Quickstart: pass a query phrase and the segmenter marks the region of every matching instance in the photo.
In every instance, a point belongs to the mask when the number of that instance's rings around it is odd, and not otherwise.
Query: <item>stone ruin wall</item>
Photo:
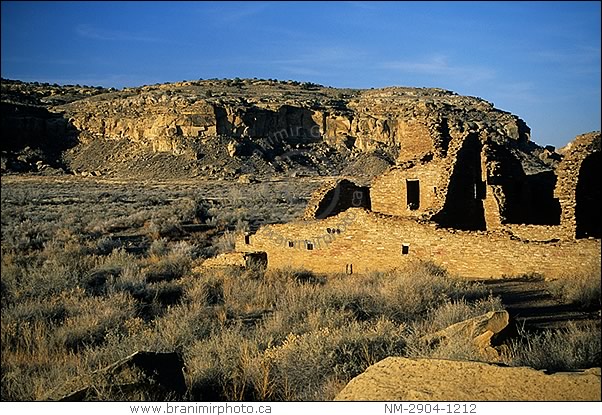
[[[429,148],[423,148],[430,157],[425,161],[417,160],[416,156],[425,155],[420,153],[410,153],[406,151],[405,155],[412,157],[406,161],[405,165],[394,167],[387,172],[375,179],[371,186],[372,201],[373,211],[396,216],[404,216],[429,219],[435,214],[442,210],[446,201],[451,178],[457,165],[461,163],[458,159],[462,150],[475,145],[478,132],[451,130],[443,149],[431,131],[424,135],[404,137],[402,149],[409,147],[414,151],[417,147],[413,145],[414,142],[429,143]],[[419,203],[417,209],[410,209],[408,201],[408,181],[415,181],[419,181]],[[472,136],[472,140],[466,139]]]
[[[406,169],[395,167],[376,178],[371,187],[371,198],[373,211],[389,215],[412,217],[418,218],[424,215],[430,216],[441,209],[445,200],[445,191],[447,187],[449,174],[445,174],[447,165],[442,161],[436,161],[426,164],[419,165]],[[408,200],[407,181],[419,180],[419,207],[414,210],[409,209]]]
[[[595,183],[590,183],[597,188],[597,211],[594,215],[600,216],[600,186],[599,182],[600,174],[600,170],[601,136],[599,132],[580,135],[568,145],[563,158],[556,169],[558,178],[557,184],[555,190],[555,195],[559,200],[561,207],[561,216],[560,223],[565,235],[575,236],[577,232],[577,219],[576,215],[577,207],[577,195],[579,181],[583,179],[582,167],[587,158],[591,164],[595,164],[593,168],[596,172],[585,172],[585,176],[589,173],[590,177]],[[598,229],[600,223],[598,218]]]
[[[499,226],[499,209],[490,187],[487,188],[486,164],[478,131],[454,132],[445,151],[446,157],[435,156],[432,161],[417,162],[409,167],[400,166],[394,167],[373,181],[371,189],[373,211],[396,216],[411,217],[427,220],[434,220],[447,227],[453,227],[461,229],[488,229],[487,223],[494,228]],[[419,188],[419,204],[411,206],[409,199],[412,183]],[[435,146],[431,149],[431,154],[441,154],[442,149]]]
[[[448,156],[408,167],[396,166],[374,180],[370,190],[373,211],[389,215],[434,221],[443,226],[455,229],[501,231],[524,240],[548,241],[555,239],[569,240],[590,235],[579,235],[576,222],[577,184],[582,183],[587,192],[595,194],[586,196],[597,201],[596,207],[589,208],[589,217],[595,217],[594,211],[599,209],[599,186],[593,182],[592,165],[599,164],[600,134],[596,133],[579,138],[573,143],[554,173],[549,167],[533,172],[525,171],[519,159],[506,149],[500,150],[500,144],[491,143],[486,133],[480,133],[478,140],[475,133],[459,139],[451,139]],[[408,201],[408,181],[417,181],[420,189],[420,202],[418,209],[410,209]],[[589,171],[584,173],[582,167],[584,160],[589,160]],[[589,232],[600,237],[598,220],[598,231]],[[475,220],[473,224],[466,220],[471,217]],[[465,176],[459,180],[458,172]]]
[[[581,272],[600,263],[600,240],[589,239],[557,242],[526,242],[510,238],[504,233],[486,233],[436,228],[435,224],[422,224],[411,219],[390,217],[355,208],[320,221],[302,221],[281,225],[271,225],[260,229],[257,233],[237,240],[236,249],[242,251],[265,251],[268,255],[268,268],[303,268],[322,273],[341,273],[348,272],[361,273],[390,270],[412,261],[429,259],[447,268],[451,273],[470,278],[496,278],[534,273],[540,273],[548,277],[560,277]],[[404,243],[408,253],[402,253]]]
[[[503,186],[488,183],[489,163],[497,163],[481,151],[472,162],[479,164],[485,192],[481,199],[487,231],[465,231],[442,227],[434,221],[416,219],[429,219],[437,208],[446,207],[444,202],[450,195],[429,193],[437,183],[445,192],[446,186],[440,186],[454,174],[441,172],[442,165],[450,170],[467,168],[452,157],[414,166],[407,169],[393,168],[375,181],[370,190],[372,210],[352,208],[322,220],[307,220],[261,228],[257,233],[237,241],[237,249],[245,251],[267,251],[269,268],[296,267],[324,273],[361,273],[393,269],[412,261],[430,259],[447,268],[451,273],[470,278],[496,278],[537,273],[553,278],[591,271],[600,263],[601,245],[599,238],[579,238],[575,233],[575,205],[578,183],[584,180],[582,166],[589,158],[600,154],[600,133],[574,141],[564,161],[558,166],[559,178],[556,189],[563,211],[562,222],[558,225],[543,225],[524,223],[508,223],[499,211],[506,197]],[[421,185],[420,208],[414,211],[408,210],[404,187],[406,179],[420,179]],[[314,195],[314,206],[329,192],[323,191]],[[599,193],[593,192],[599,206]],[[565,206],[573,207],[565,213]]]
[[[370,187],[359,186],[347,179],[335,179],[327,182],[313,193],[304,212],[303,219],[308,220],[321,219],[338,214],[352,207],[361,207],[370,210],[371,208]]]

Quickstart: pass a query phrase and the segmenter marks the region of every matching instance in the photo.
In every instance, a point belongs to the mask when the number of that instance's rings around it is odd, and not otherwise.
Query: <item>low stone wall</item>
[[[356,208],[352,208],[335,216],[320,221],[303,221],[263,227],[257,233],[237,242],[237,251],[265,251],[268,256],[268,268],[297,267],[325,273],[351,272],[358,273],[389,270],[417,260],[431,260],[445,267],[453,274],[471,278],[494,278],[531,273],[541,273],[548,277],[555,277],[582,272],[600,262],[600,240],[590,239],[548,242],[527,242],[511,237],[505,232],[488,232],[460,231],[438,228],[432,223],[421,223],[411,219],[387,216]]]

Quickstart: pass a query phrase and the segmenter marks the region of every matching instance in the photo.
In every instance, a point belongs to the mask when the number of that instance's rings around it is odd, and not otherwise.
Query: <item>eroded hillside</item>
[[[291,81],[235,80],[205,80],[146,86],[119,90],[74,86],[62,87],[2,80],[3,171],[39,171],[51,166],[70,172],[129,177],[233,177],[243,174],[331,175],[342,174],[373,177],[394,163],[419,162],[445,156],[450,142],[471,132],[490,136],[497,142],[520,153],[523,164],[546,168],[535,155],[542,150],[529,141],[530,129],[518,116],[496,109],[491,103],[479,98],[462,96],[442,89],[396,87],[366,90],[329,88],[314,84]]]

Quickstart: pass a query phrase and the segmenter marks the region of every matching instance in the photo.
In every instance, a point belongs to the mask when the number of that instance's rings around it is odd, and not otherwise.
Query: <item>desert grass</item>
[[[586,309],[593,308],[598,308],[602,305],[601,290],[602,275],[600,262],[590,264],[582,273],[574,275],[567,275],[549,282],[550,291],[558,298],[565,302],[574,304]]]
[[[602,366],[602,354],[600,334],[600,324],[591,322],[585,323],[569,322],[565,328],[538,332],[529,332],[521,330],[518,338],[512,339],[506,350],[504,361],[513,366],[527,366],[552,372],[559,371],[569,371],[577,369],[584,369]]]
[[[75,181],[2,183],[1,332],[1,400],[49,400],[49,393],[75,378],[84,377],[136,351],[179,352],[184,358],[188,400],[329,400],[352,378],[386,356],[459,357],[472,353],[464,344],[451,349],[417,349],[415,339],[454,323],[501,307],[498,298],[492,298],[483,284],[457,279],[432,262],[420,262],[389,272],[364,275],[317,275],[301,269],[272,270],[227,268],[202,270],[196,266],[205,258],[232,249],[232,235],[266,223],[285,221],[302,214],[305,202],[316,183],[291,189],[291,183],[249,184],[200,183],[184,185],[132,184]],[[558,355],[566,367],[579,367],[595,362],[595,346],[582,361],[575,357],[588,341],[584,329],[529,338],[526,344],[542,353],[553,344],[570,348],[572,353]],[[104,388],[99,399],[156,399],[153,395],[120,396]],[[519,350],[523,340],[512,349],[514,362],[527,362]],[[539,366],[561,367],[560,363],[542,360]],[[192,223],[202,230],[187,232]]]
[[[361,276],[333,275],[321,278],[303,270],[288,269],[267,272],[262,278],[247,272],[223,272],[195,289],[202,301],[207,301],[207,292],[220,291],[218,297],[223,299],[217,306],[223,314],[224,326],[212,336],[195,342],[188,350],[186,356],[191,398],[202,400],[321,400],[334,398],[333,385],[341,385],[384,357],[405,354],[409,325],[430,309],[434,310],[456,299],[488,296],[483,287],[440,275],[441,270],[430,263],[421,263],[407,269]],[[414,293],[416,289],[422,290],[420,296]]]

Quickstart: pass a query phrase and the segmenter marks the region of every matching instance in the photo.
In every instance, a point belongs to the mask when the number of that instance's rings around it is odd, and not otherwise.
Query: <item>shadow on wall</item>
[[[456,162],[451,176],[443,209],[432,219],[442,226],[464,230],[486,230],[485,214],[483,204],[485,186],[482,180],[481,163],[481,143],[477,134],[471,134],[465,141],[462,147],[458,152]]]
[[[319,202],[313,213],[314,219],[324,219],[330,216],[334,216],[353,207],[358,207],[371,210],[372,206],[370,199],[370,188],[357,185],[349,180],[344,179],[339,181],[336,185],[327,191]]]
[[[561,207],[558,199],[554,197],[554,190],[556,186],[557,177],[554,171],[537,166],[527,174],[522,163],[508,148],[499,145],[489,144],[489,159],[502,161],[496,164],[496,170],[488,173],[488,184],[501,186],[503,193],[503,198],[497,200],[500,209],[501,223],[506,224],[549,225],[560,225]]]

